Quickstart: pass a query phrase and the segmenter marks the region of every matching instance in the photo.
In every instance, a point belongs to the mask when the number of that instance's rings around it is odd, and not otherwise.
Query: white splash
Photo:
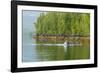
[[[81,46],[83,44],[73,43],[69,43],[66,41],[62,44],[31,44],[34,45],[41,45],[54,46],[62,46],[66,47],[71,46]]]

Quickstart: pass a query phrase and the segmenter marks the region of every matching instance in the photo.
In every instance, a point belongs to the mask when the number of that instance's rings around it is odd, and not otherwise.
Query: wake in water
[[[63,47],[72,46],[81,46],[82,44],[75,43],[77,44],[74,43],[72,44],[73,43],[64,42],[64,44],[31,44],[34,45],[40,45],[53,46],[65,46]]]

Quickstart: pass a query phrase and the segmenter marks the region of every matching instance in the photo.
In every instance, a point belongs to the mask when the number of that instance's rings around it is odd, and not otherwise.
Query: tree
[[[88,13],[76,13],[72,12],[74,13],[70,12],[45,12],[41,13],[39,17],[38,16],[36,23],[35,21],[36,30],[36,34],[41,35],[73,35],[71,34],[75,35],[88,36],[90,32],[90,14]]]

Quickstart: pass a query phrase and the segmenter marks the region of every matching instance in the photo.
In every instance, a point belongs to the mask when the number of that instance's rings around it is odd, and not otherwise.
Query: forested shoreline
[[[40,13],[39,17],[38,17],[36,22],[34,23],[35,25],[36,31],[36,35],[39,36],[49,36],[47,37],[54,36],[66,36],[64,37],[71,36],[77,36],[81,37],[84,36],[89,37],[90,33],[90,14],[88,13],[79,13],[65,12],[67,13],[63,12],[42,12],[44,13]]]

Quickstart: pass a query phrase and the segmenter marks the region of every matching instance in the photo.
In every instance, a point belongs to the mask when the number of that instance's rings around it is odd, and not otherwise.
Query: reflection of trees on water
[[[90,48],[85,46],[73,46],[75,47],[70,47],[67,49],[66,58],[65,56],[66,60],[72,60],[85,59],[89,59],[90,55]]]
[[[37,56],[40,62],[41,61],[49,61],[64,60],[72,60],[85,59],[89,59],[90,55],[90,51],[89,42],[85,41],[84,41],[82,46],[66,46],[68,47],[60,46],[54,46],[40,45],[36,45],[36,48]]]
[[[58,60],[64,60],[64,55],[65,55],[63,46],[51,46],[53,47],[49,46],[38,45],[36,46],[37,50],[36,48],[38,57],[40,60],[41,61],[50,61],[53,60],[51,61]]]

